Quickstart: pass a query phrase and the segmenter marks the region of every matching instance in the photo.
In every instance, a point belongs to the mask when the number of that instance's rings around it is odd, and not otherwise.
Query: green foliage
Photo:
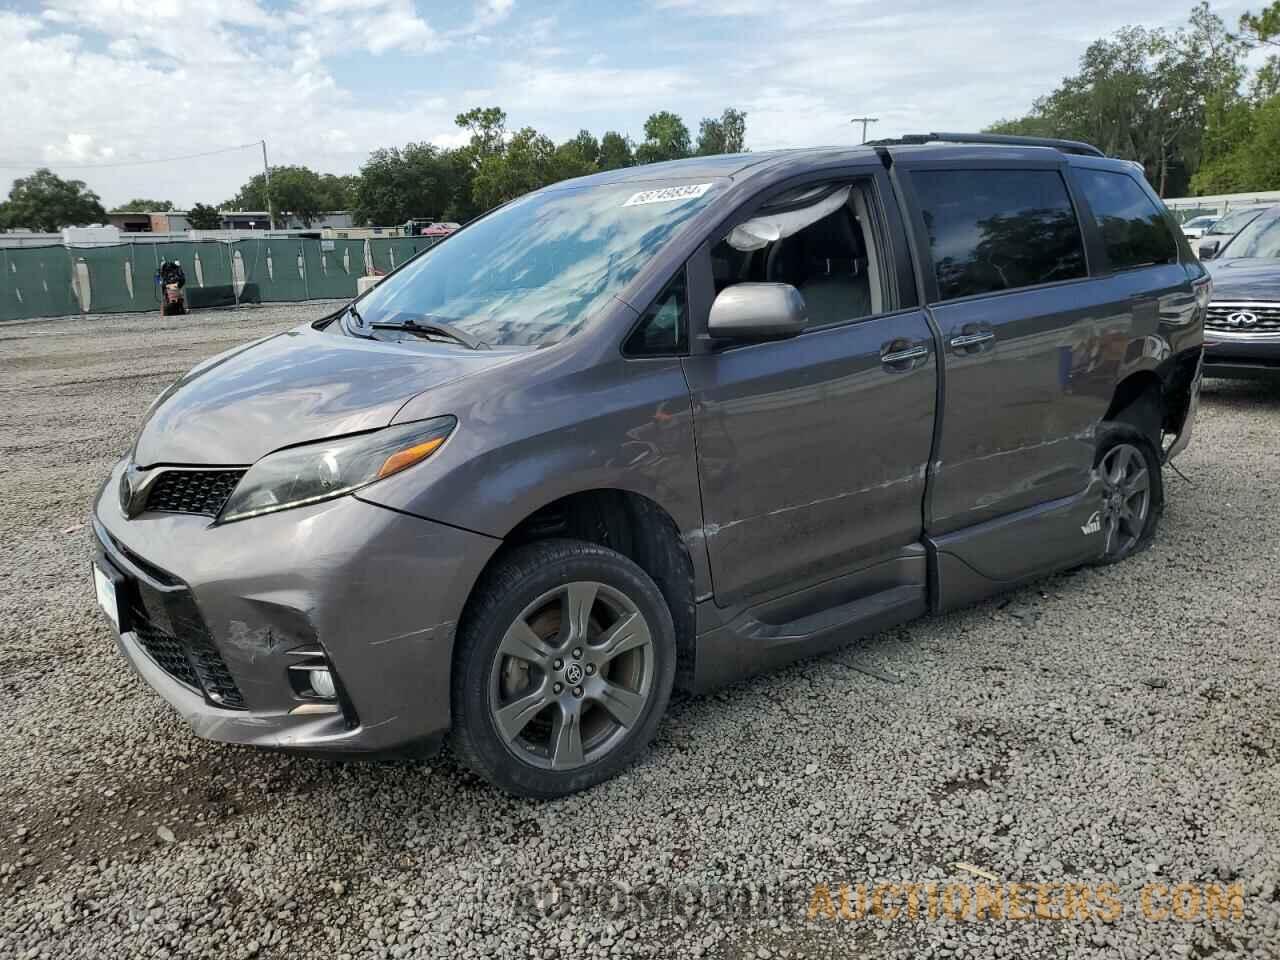
[[[652,114],[646,121],[644,127],[645,139],[635,150],[636,162],[643,164],[686,158],[692,155],[690,131],[679,116],[669,111],[662,111]]]
[[[454,151],[442,150],[429,143],[410,143],[401,148],[376,149],[362,168],[355,191],[354,215],[357,222],[378,225],[401,224],[416,218],[465,219],[470,213],[469,183],[470,172]]]
[[[629,137],[615,131],[607,131],[600,140],[599,170],[612,170],[634,165],[635,161],[633,145]]]
[[[82,180],[63,180],[46,168],[40,168],[28,177],[15,180],[4,208],[4,225],[6,229],[23,228],[41,232],[54,233],[68,226],[80,226],[105,222],[106,214],[96,193],[90,190]]]
[[[700,123],[697,143],[695,151],[697,155],[712,155],[745,152],[746,113],[732,108],[727,108],[719,118],[703,118]]]
[[[281,220],[287,213],[309,227],[323,212],[351,209],[354,199],[356,176],[322,175],[303,165],[271,166],[270,198],[264,173],[255,175],[241,187],[236,196],[223,205],[227,208],[240,211],[253,210],[272,210],[277,220]]]
[[[171,212],[175,208],[172,201],[163,201],[140,198],[135,198],[122,205],[115,207],[112,212],[119,213]]]
[[[553,182],[633,165],[692,156],[690,132],[680,117],[668,111],[652,114],[644,124],[645,140],[635,148],[627,135],[609,130],[599,140],[586,129],[559,145],[529,126],[509,135],[506,129],[507,116],[499,107],[476,108],[456,116],[457,125],[471,133],[468,144],[451,153],[471,175],[465,186],[476,213]],[[699,150],[705,153],[745,150],[745,114],[730,107],[717,119],[704,120],[700,129]]]
[[[482,208],[487,209],[510,200],[559,179],[555,167],[555,146],[551,140],[529,126],[517,132],[506,145],[502,152],[483,158],[476,172],[472,189],[474,201]]]
[[[221,228],[221,217],[218,209],[214,206],[196,203],[188,210],[186,218],[191,228],[199,230],[215,230]]]
[[[1079,72],[1064,79],[1058,88],[1035,102],[1028,116],[1003,121],[988,128],[992,132],[1061,137],[1091,142],[1108,154],[1139,161],[1162,196],[1185,191],[1189,177],[1205,163],[1215,162],[1205,153],[1206,135],[1217,117],[1221,120],[1234,109],[1243,75],[1244,42],[1229,33],[1221,19],[1203,2],[1193,8],[1185,26],[1174,31],[1131,26],[1091,43],[1080,60]]]

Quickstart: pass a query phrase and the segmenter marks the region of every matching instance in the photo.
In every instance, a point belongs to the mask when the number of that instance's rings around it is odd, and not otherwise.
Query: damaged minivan
[[[560,797],[619,773],[647,747],[675,685],[698,692],[927,614],[945,612],[1069,566],[1122,561],[1150,544],[1163,508],[1162,467],[1186,445],[1195,418],[1209,277],[1137,168],[1075,142],[936,134],[871,145],[710,157],[622,169],[556,184],[508,203],[447,237],[335,314],[205,360],[160,395],[93,505],[95,591],[136,671],[204,737],[234,743],[344,754],[449,740],[460,761],[500,788],[527,797]]]

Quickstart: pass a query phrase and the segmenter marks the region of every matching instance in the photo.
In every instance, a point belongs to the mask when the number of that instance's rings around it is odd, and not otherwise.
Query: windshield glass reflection
[[[438,245],[386,280],[357,305],[365,326],[375,323],[445,320],[490,345],[541,346],[559,341],[581,329],[612,295],[620,291],[692,215],[708,203],[715,191],[713,184],[675,185],[676,198],[637,202],[658,193],[653,183],[634,183],[566,189],[522,197]]]

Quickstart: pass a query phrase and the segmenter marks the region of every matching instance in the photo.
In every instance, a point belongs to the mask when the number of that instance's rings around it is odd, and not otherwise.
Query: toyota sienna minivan
[[[1188,442],[1197,404],[1208,276],[1136,167],[1074,142],[933,134],[873,145],[711,157],[622,169],[557,184],[512,201],[447,237],[336,314],[226,352],[197,366],[159,396],[93,505],[95,590],[133,667],[206,738],[267,747],[348,753],[448,740],[462,762],[501,788],[531,798],[564,795],[616,774],[647,747],[675,685],[697,692],[926,614],[950,610],[1065,567],[1123,560],[1151,542],[1163,505],[1162,466]]]

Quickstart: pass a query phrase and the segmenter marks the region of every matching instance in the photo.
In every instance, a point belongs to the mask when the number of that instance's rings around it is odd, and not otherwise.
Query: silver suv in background
[[[1195,249],[1202,260],[1212,259],[1231,239],[1269,208],[1262,206],[1255,206],[1232,211],[1213,221],[1201,234]]]
[[[1250,223],[1231,239],[1207,265],[1214,282],[1214,290],[1205,321],[1205,374],[1213,376],[1231,378],[1271,377],[1280,374],[1280,206],[1262,209]]]
[[[934,134],[874,145],[723,156],[628,168],[557,184],[515,200],[449,236],[338,313],[207,359],[159,396],[93,505],[94,583],[126,658],[203,736],[241,744],[348,753],[449,738],[460,760],[500,788],[547,798],[582,789],[622,770],[651,740],[675,683],[698,692],[926,614],[942,613],[1068,566],[1121,561],[1152,541],[1163,504],[1162,465],[1187,443],[1196,407],[1208,278],[1171,217],[1133,166],[1071,142]]]

